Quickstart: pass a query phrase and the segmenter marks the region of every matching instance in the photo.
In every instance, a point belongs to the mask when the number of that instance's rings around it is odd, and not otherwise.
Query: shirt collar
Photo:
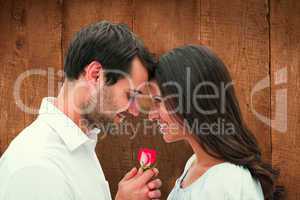
[[[70,151],[74,151],[76,149],[80,146],[86,143],[91,143],[94,148],[97,141],[97,135],[100,131],[95,130],[93,129],[90,133],[89,131],[88,135],[81,130],[74,122],[54,105],[54,101],[57,99],[53,97],[47,97],[42,100],[42,101],[39,112],[39,117],[56,131],[59,136],[63,141],[66,145]]]

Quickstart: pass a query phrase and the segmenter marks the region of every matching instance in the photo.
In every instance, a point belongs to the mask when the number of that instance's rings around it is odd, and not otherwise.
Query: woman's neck
[[[204,150],[199,143],[196,138],[190,135],[186,139],[192,148],[196,156],[196,160],[192,164],[187,172],[186,176],[184,176],[184,178],[181,182],[181,188],[185,188],[192,184],[210,168],[217,164],[222,163],[223,161],[213,157],[206,152]]]
[[[196,156],[196,159],[195,164],[204,167],[210,167],[217,164],[224,162],[220,159],[214,157],[208,154],[201,146],[197,140],[197,139],[192,136],[191,136],[187,138],[187,141],[190,145],[193,151]]]

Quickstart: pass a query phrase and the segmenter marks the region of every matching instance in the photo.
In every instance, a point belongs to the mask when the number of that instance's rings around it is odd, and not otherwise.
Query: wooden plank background
[[[281,133],[273,129],[272,130],[272,161],[274,165],[280,168],[282,174],[280,178],[280,183],[286,186],[289,197],[288,199],[300,199],[300,161],[299,157],[300,149],[300,136],[299,132],[300,122],[300,107],[299,103],[300,95],[300,5],[299,1],[275,1],[271,3],[271,19],[270,23],[271,27],[270,37],[271,45],[271,86],[272,114],[274,117],[276,110],[276,97],[280,91],[286,90],[287,94],[287,111],[288,115],[287,122],[287,133]],[[287,70],[287,80],[282,79],[280,74],[275,74],[281,70]],[[279,85],[275,83],[279,81]]]
[[[34,75],[26,79],[21,86],[21,98],[24,103],[32,108],[38,108],[42,97],[57,94],[64,55],[71,38],[81,27],[104,19],[128,24],[130,28],[142,38],[147,46],[155,53],[161,54],[176,46],[189,43],[204,44],[213,49],[226,63],[232,75],[244,117],[247,123],[256,136],[262,148],[264,158],[271,162],[281,170],[282,175],[279,182],[288,189],[288,199],[293,200],[300,199],[300,171],[299,148],[300,138],[297,132],[300,127],[299,106],[300,89],[300,2],[296,0],[248,0],[154,0],[150,1],[132,0],[86,0],[49,0],[45,1],[31,0],[0,0],[0,96],[0,154],[5,151],[10,141],[26,126],[34,119],[37,115],[23,113],[14,102],[13,89],[16,79],[26,70],[38,68],[57,75],[52,80],[42,75]],[[151,123],[142,117],[138,119],[129,118],[138,130],[139,134],[133,139],[133,135],[116,136],[112,135],[100,140],[97,146],[97,152],[107,178],[110,182],[112,193],[115,194],[118,182],[121,178],[132,166],[137,165],[136,158],[137,150],[141,147],[156,148],[159,152],[159,161],[160,176],[164,182],[163,191],[164,200],[192,151],[185,143],[165,144],[155,128],[149,129]],[[253,108],[262,115],[274,118],[276,102],[276,96],[278,89],[286,89],[288,104],[287,132],[281,133],[261,122],[252,111]],[[253,103],[251,106],[251,91],[258,82],[267,77],[271,86],[253,95]],[[288,76],[286,83],[280,86],[275,84],[277,71],[286,68]],[[49,81],[54,84],[54,89],[49,91],[47,87]]]

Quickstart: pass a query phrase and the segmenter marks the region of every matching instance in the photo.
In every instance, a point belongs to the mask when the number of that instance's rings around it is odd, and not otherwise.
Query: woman
[[[169,195],[168,200],[250,200],[279,199],[281,190],[274,186],[278,173],[268,164],[261,159],[261,151],[254,136],[247,127],[242,117],[230,76],[223,62],[210,50],[204,46],[188,45],[173,50],[161,56],[156,75],[156,82],[159,92],[152,91],[155,102],[155,107],[149,115],[150,119],[158,121],[164,139],[167,143],[182,140],[187,141],[194,151],[194,155],[187,161],[183,174],[178,179],[173,189]]]

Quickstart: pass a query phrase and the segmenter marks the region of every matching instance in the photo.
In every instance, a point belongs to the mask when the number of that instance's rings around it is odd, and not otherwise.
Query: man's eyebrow
[[[135,92],[141,94],[143,94],[142,91],[135,89],[132,90]]]
[[[142,91],[135,89],[128,89],[131,91],[137,94],[142,95],[147,95],[142,92]]]

